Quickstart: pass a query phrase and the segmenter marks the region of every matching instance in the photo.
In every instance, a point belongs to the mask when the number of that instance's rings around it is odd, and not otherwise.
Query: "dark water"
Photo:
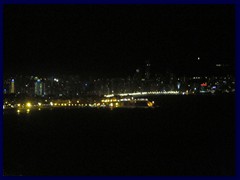
[[[200,97],[182,96],[164,96],[154,100],[159,104],[159,108],[151,109],[116,109],[112,110],[104,109],[93,109],[47,110],[32,112],[28,114],[4,113],[4,174],[7,175],[155,175],[234,175],[235,171],[235,103],[233,96],[215,96],[211,97],[205,96]]]

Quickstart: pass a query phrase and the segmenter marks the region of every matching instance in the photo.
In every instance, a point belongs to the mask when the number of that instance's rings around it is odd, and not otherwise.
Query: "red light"
[[[202,87],[206,87],[207,85],[207,83],[202,83],[201,85]]]

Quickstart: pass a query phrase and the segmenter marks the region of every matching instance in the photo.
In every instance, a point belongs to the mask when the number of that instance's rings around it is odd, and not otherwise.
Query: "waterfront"
[[[235,103],[234,96],[223,95],[219,96],[162,96],[154,98],[155,102],[159,107],[147,109],[120,109],[122,108],[110,109],[84,108],[78,109],[58,109],[35,111],[29,113],[17,114],[16,111],[4,113],[4,174],[7,175],[160,175],[234,175],[235,169],[234,161],[235,157]]]

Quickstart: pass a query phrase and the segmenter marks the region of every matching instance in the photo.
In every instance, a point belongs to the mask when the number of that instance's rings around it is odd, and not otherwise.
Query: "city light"
[[[123,96],[134,96],[143,95],[158,94],[179,94],[179,91],[151,91],[147,92],[142,92],[128,93],[122,93],[116,95]],[[107,95],[103,95],[106,97],[113,97],[114,95],[115,94],[111,94]]]
[[[55,82],[59,82],[59,79],[55,78],[54,79]]]
[[[150,108],[151,106],[152,108],[153,104],[152,102],[148,102],[147,104]]]
[[[29,108],[33,107],[31,106],[33,105],[29,102],[25,104],[27,105],[26,106]]]
[[[114,94],[110,94],[108,95],[103,95],[106,97],[114,97]]]
[[[207,83],[202,83],[201,85],[202,87],[206,87],[207,85]]]
[[[30,82],[25,82],[20,86],[14,87],[16,86],[15,82],[19,82],[17,78],[13,80],[9,78],[7,82],[10,90],[4,87],[7,91],[4,95],[4,103],[3,108],[5,112],[7,109],[18,108],[22,109],[27,108],[33,110],[42,107],[46,108],[54,106],[54,108],[58,108],[60,106],[67,106],[70,108],[80,107],[123,107],[128,105],[126,104],[133,104],[139,101],[149,101],[144,97],[150,97],[153,95],[198,95],[200,94],[213,95],[217,93],[235,93],[235,79],[233,75],[217,76],[200,76],[197,74],[183,78],[179,77],[170,77],[167,79],[164,77],[156,77],[156,79],[148,79],[145,77],[138,77],[142,84],[138,84],[137,80],[129,78],[130,79],[122,79],[121,83],[118,84],[118,79],[111,79],[95,80],[100,83],[97,86],[91,84],[89,80],[87,83],[89,87],[91,86],[91,92],[85,89],[79,90],[86,82],[78,85],[66,85],[69,81],[67,77],[62,79],[60,84],[55,84],[57,87],[51,86],[50,79],[48,83],[48,78],[40,78],[34,77],[35,85],[31,91],[26,84],[30,84]],[[19,93],[21,98],[21,93],[29,95],[32,102],[28,102],[26,103],[17,97]],[[8,94],[15,94],[13,101],[8,98]],[[225,64],[218,64],[221,65],[225,68]],[[26,91],[21,92],[24,87]],[[80,97],[74,95],[79,93]],[[78,92],[71,92],[71,89]],[[154,100],[150,102],[154,105]],[[59,80],[55,78],[56,83]],[[52,94],[47,94],[51,92],[55,92]],[[144,78],[144,82],[140,80]],[[81,82],[76,79],[76,82]],[[43,84],[36,84],[38,82]],[[173,81],[170,84],[169,81]],[[115,85],[111,85],[112,82]],[[98,97],[104,97],[101,99]],[[81,100],[81,104],[79,104]]]

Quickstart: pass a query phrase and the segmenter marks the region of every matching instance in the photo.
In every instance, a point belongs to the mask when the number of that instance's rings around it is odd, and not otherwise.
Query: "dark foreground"
[[[151,109],[73,109],[67,110],[61,109],[36,111],[29,114],[4,113],[4,175],[152,175],[156,176],[167,175],[235,175],[235,105],[233,96],[204,96],[200,97],[196,96],[192,97],[188,96],[163,96],[154,100],[159,104],[159,108]]]

